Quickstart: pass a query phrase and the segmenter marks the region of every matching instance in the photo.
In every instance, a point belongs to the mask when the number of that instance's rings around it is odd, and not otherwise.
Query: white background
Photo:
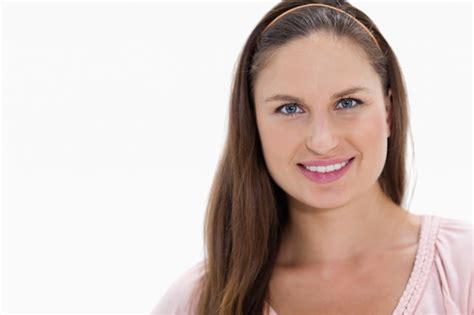
[[[231,80],[238,55],[255,24],[278,1],[204,2],[36,2],[3,1],[2,10],[2,276],[2,313],[19,312],[149,313],[176,276],[203,258],[202,227],[211,182],[224,144]],[[472,221],[472,8],[469,2],[414,2],[378,3],[350,1],[373,19],[398,56],[407,84],[415,152],[409,195],[416,179],[416,189],[410,205],[411,213],[432,214]]]

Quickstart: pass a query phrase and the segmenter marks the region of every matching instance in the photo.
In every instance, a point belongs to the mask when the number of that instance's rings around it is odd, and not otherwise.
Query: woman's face
[[[314,208],[327,209],[339,207],[373,189],[384,167],[387,151],[387,139],[390,135],[389,118],[386,106],[390,105],[389,96],[384,97],[380,79],[369,63],[363,50],[349,40],[330,36],[326,33],[315,33],[303,39],[298,39],[278,49],[265,68],[261,70],[256,79],[254,90],[257,123],[266,164],[271,176],[280,187],[288,194],[290,205],[295,202]],[[347,171],[342,177],[329,183],[318,183],[307,178],[298,164],[309,161],[343,158],[355,157]],[[361,87],[365,89],[334,97],[334,95],[354,87]],[[276,95],[287,95],[288,99],[272,98]]]

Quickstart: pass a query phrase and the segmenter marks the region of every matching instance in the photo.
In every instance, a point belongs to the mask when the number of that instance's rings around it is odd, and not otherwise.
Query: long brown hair
[[[378,181],[384,193],[399,205],[405,200],[406,174],[405,156],[408,121],[406,90],[401,70],[394,52],[369,17],[346,1],[328,0],[308,1],[282,1],[272,8],[256,26],[248,38],[240,54],[232,86],[229,114],[229,127],[224,149],[214,179],[209,198],[204,227],[205,260],[197,310],[198,315],[261,314],[267,297],[267,289],[279,247],[281,232],[288,219],[286,194],[272,179],[265,164],[257,128],[253,96],[253,87],[256,76],[276,49],[295,39],[305,37],[314,32],[323,30],[340,37],[350,38],[365,50],[371,64],[380,78],[385,92],[392,91],[390,133],[386,163]],[[335,10],[323,7],[308,7],[299,9],[284,16],[263,33],[264,28],[278,15],[294,7],[308,3],[322,3],[336,7],[350,14],[372,31],[380,47],[378,47],[368,33],[356,21]]]

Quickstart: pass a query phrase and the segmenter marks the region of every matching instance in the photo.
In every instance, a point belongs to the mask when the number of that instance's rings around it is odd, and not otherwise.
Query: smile
[[[303,166],[308,170],[314,172],[323,173],[327,173],[331,172],[336,171],[344,167],[349,161],[349,160],[343,162],[325,166]]]
[[[314,182],[322,184],[334,182],[346,174],[350,168],[355,158],[353,158],[344,162],[326,166],[304,166],[299,164],[298,166],[305,176],[307,178]]]

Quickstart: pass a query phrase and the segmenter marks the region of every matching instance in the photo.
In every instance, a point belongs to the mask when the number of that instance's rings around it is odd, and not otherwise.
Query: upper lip
[[[316,160],[301,162],[300,164],[304,165],[305,166],[325,166],[344,162],[349,160],[353,157],[349,157],[347,158],[340,158],[332,159],[320,160]]]

